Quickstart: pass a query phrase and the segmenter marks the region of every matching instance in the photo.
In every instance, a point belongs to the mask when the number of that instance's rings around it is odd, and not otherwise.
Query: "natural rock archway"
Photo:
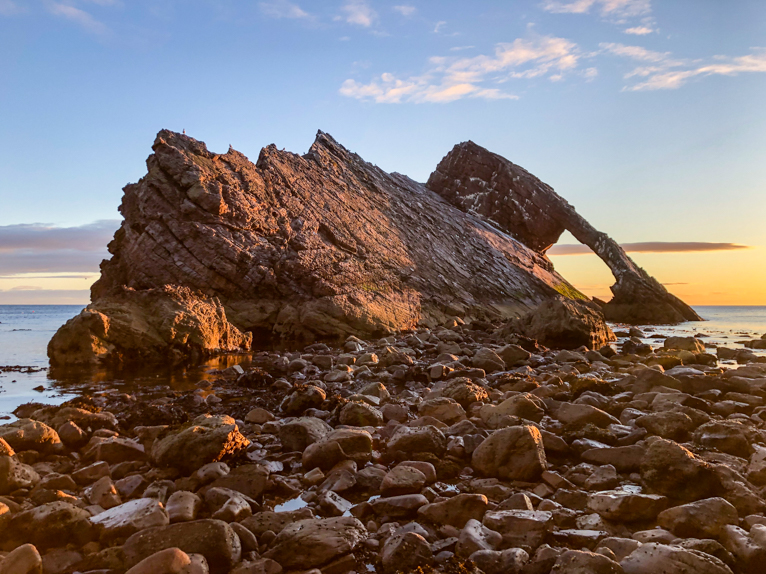
[[[426,186],[463,211],[481,215],[532,249],[543,255],[556,242],[565,229],[569,231],[576,239],[590,248],[608,265],[617,282],[611,287],[614,297],[602,307],[607,320],[635,324],[661,324],[703,320],[692,308],[670,293],[655,279],[635,263],[617,243],[606,234],[597,230],[578,214],[574,208],[548,185],[522,168],[468,140],[455,146],[439,164],[428,180]]]

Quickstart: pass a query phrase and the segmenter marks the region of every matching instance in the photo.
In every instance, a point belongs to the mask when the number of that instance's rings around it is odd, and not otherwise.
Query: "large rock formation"
[[[426,186],[463,211],[481,215],[541,255],[557,241],[563,231],[567,230],[582,243],[588,246],[608,265],[617,282],[611,287],[614,298],[602,307],[607,320],[636,324],[671,323],[701,319],[693,309],[671,294],[657,281],[636,264],[614,240],[594,228],[549,186],[522,168],[468,140],[455,146],[431,175]]]
[[[541,252],[531,249],[477,215],[458,209],[422,185],[400,174],[389,174],[353,155],[321,131],[305,157],[282,151],[271,145],[262,150],[256,165],[236,150],[216,155],[201,142],[170,131],[160,131],[147,161],[148,173],[138,183],[126,185],[120,210],[125,219],[108,248],[113,258],[102,263],[102,275],[92,288],[92,305],[58,332],[49,345],[49,355],[55,363],[89,363],[161,356],[162,340],[169,349],[184,347],[175,327],[178,309],[171,304],[146,304],[145,295],[185,288],[186,306],[201,308],[210,304],[220,311],[192,314],[200,337],[192,338],[197,355],[249,344],[241,332],[250,331],[257,336],[313,339],[349,335],[372,336],[414,327],[421,321],[441,321],[452,315],[484,319],[510,319],[560,295],[585,298],[557,274]],[[141,353],[135,348],[141,332],[147,332],[152,351]]]

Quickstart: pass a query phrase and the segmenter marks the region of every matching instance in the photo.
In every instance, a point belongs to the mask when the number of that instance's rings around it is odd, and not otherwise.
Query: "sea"
[[[191,368],[166,370],[149,374],[121,374],[117,377],[112,373],[96,370],[75,370],[59,371],[50,368],[46,351],[48,342],[60,326],[80,312],[85,307],[80,305],[0,305],[0,422],[14,420],[13,411],[21,404],[32,402],[59,404],[82,392],[108,383],[110,387],[130,392],[137,385],[149,385],[177,390],[193,389],[200,379],[211,378],[210,371],[241,361],[236,357],[223,357]],[[766,335],[766,306],[694,306],[705,322],[689,322],[674,326],[642,326],[645,337],[644,342],[657,346],[662,344],[662,340],[650,336],[659,334],[665,336],[686,336],[703,335],[705,341],[734,348],[743,348],[742,341]],[[625,325],[611,324],[614,331],[627,330]],[[730,367],[737,367],[732,363],[722,363]],[[766,351],[755,352],[766,355]]]

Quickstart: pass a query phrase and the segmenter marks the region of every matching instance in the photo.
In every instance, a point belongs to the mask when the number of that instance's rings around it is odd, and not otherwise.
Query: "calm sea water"
[[[76,392],[95,381],[105,381],[106,373],[78,373],[55,377],[48,371],[47,343],[59,327],[82,310],[83,306],[69,305],[0,305],[0,416],[12,417],[11,413],[18,405],[31,401],[53,404],[65,401]],[[694,309],[707,321],[686,323],[671,327],[645,327],[646,334],[683,335],[706,334],[709,341],[733,347],[742,347],[735,341],[762,336],[766,331],[766,306],[699,306]],[[207,368],[223,366],[220,362],[212,362],[195,369],[162,373],[125,380],[115,381],[115,385],[142,384],[166,384],[175,389],[188,388],[205,375]],[[19,372],[6,370],[7,366],[32,367],[35,372]],[[657,342],[648,338],[646,342]]]

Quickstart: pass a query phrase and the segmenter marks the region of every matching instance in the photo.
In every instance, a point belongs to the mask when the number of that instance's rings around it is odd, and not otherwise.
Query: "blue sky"
[[[725,252],[635,255],[648,270],[695,302],[766,302],[766,255],[766,183],[766,2],[703,0],[580,0],[383,2],[379,0],[288,1],[284,0],[0,0],[0,286],[0,302],[88,300],[83,284],[92,280],[104,237],[118,214],[122,186],[141,177],[155,133],[162,128],[184,130],[222,153],[230,144],[253,159],[269,143],[303,154],[320,128],[372,163],[423,181],[454,144],[469,138],[519,164],[553,186],[596,226],[622,242],[714,242],[747,245],[750,249]],[[565,276],[600,295],[610,280],[593,256],[556,256],[554,260]],[[92,231],[98,244],[89,251],[65,238]],[[34,238],[37,232],[58,238],[58,250]]]

